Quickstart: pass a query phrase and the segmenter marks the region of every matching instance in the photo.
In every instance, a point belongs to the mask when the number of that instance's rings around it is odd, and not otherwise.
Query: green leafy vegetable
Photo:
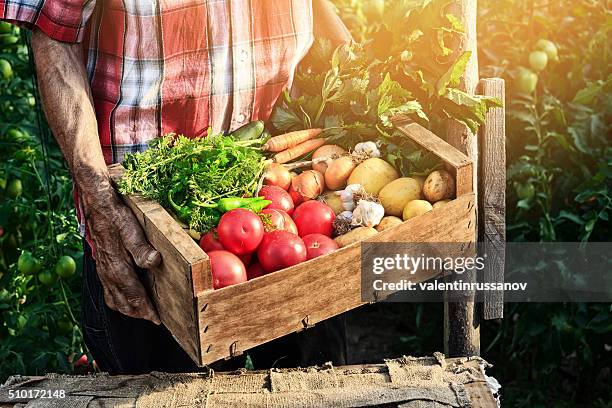
[[[363,16],[350,0],[335,0],[357,43],[333,50],[328,41],[317,41],[298,69],[294,81],[302,96],[293,99],[287,92],[276,106],[271,118],[274,128],[283,132],[316,127],[326,127],[331,142],[352,148],[357,142],[367,140],[383,141],[383,145],[404,146],[403,136],[394,129],[391,118],[402,116],[418,123],[441,135],[445,134],[448,119],[458,120],[475,132],[484,121],[487,109],[501,104],[493,98],[469,95],[457,88],[471,56],[471,52],[455,55],[447,44],[454,44],[463,33],[461,22],[446,12],[449,0],[389,0],[384,3],[383,17],[363,23]],[[423,172],[429,168],[430,161],[421,160],[424,155],[414,155],[398,150],[388,154],[414,172]]]
[[[229,136],[217,135],[192,139],[182,136],[168,135],[155,141],[147,151],[129,155],[124,163],[126,170],[119,186],[121,194],[139,193],[148,198],[156,200],[164,207],[171,210],[182,221],[189,224],[190,229],[203,232],[214,228],[222,212],[218,202],[224,198],[253,196],[265,165],[265,159],[258,149],[251,146],[262,143],[260,139],[240,141]],[[222,201],[222,208],[227,202]]]

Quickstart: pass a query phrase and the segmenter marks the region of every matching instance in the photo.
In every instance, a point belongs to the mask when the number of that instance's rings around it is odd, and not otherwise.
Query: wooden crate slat
[[[156,305],[162,322],[170,331],[178,342],[195,362],[200,360],[198,336],[199,329],[194,296],[195,291],[206,285],[200,280],[205,279],[207,275],[201,272],[209,262],[207,256],[171,216],[157,203],[151,200],[145,199],[138,195],[131,195],[124,198],[125,202],[137,216],[149,242],[162,254],[162,264],[158,267],[152,268],[147,276],[151,295]],[[113,165],[108,168],[115,183],[120,179],[124,171],[122,165]]]
[[[491,109],[487,114],[485,124],[480,128],[479,205],[479,219],[482,226],[479,231],[479,242],[482,242],[488,255],[485,263],[484,276],[485,282],[504,282],[505,251],[504,246],[506,237],[505,230],[505,195],[506,181],[505,126],[505,107]],[[494,319],[503,318],[503,291],[486,291],[484,301],[483,315],[484,319]],[[504,80],[500,78],[481,79],[479,86],[479,93],[486,96],[492,96],[505,101],[505,87]]]
[[[456,195],[460,196],[474,191],[472,180],[473,167],[471,159],[427,129],[420,125],[402,118],[399,118],[393,121],[396,128],[412,139],[417,144],[421,147],[433,153],[442,160],[452,171],[456,181]]]
[[[237,285],[217,290],[205,292],[198,296],[198,308],[203,311],[200,316],[202,351],[202,363],[207,364],[298,330],[361,305],[360,243],[356,243],[329,255]],[[474,194],[466,194],[443,207],[410,220],[399,226],[381,233],[368,240],[374,242],[474,242],[476,218]],[[415,280],[427,280],[431,275],[415,276]]]

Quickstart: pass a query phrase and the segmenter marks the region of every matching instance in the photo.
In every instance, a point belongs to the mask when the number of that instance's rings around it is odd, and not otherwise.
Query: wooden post
[[[484,248],[488,256],[485,261],[484,282],[504,282],[505,247],[505,190],[506,184],[505,127],[505,108],[492,108],[487,114],[486,121],[480,130],[480,160],[479,173],[478,200],[480,226],[479,231],[479,241]],[[503,318],[503,291],[485,291],[483,316],[485,320]],[[505,97],[504,80],[499,78],[493,78],[480,80],[478,94],[499,98],[503,103]]]
[[[467,302],[445,302],[445,322],[444,326],[445,352],[448,356],[455,357],[463,356],[480,355],[480,341],[479,318],[476,305],[474,301],[474,293],[468,293]],[[460,88],[471,94],[475,93],[479,79],[477,49],[477,0],[455,0],[449,7],[449,11],[461,21],[465,29],[465,33],[455,46],[455,53],[459,54],[468,51],[472,52],[466,71],[460,83]],[[478,166],[478,147],[476,135],[472,134],[467,127],[455,121],[451,120],[448,125],[447,141],[472,159],[474,163],[473,185],[478,186],[476,175]],[[464,282],[477,279],[475,275],[466,273],[462,278]]]

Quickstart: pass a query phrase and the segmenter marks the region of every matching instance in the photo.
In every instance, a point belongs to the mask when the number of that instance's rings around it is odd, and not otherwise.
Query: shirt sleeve
[[[64,42],[75,43],[81,41],[85,27],[95,7],[96,0],[0,0],[0,19],[32,29],[36,27],[53,39]]]

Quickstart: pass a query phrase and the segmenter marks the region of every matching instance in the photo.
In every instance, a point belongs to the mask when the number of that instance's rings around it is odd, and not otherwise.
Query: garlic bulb
[[[334,220],[333,224],[334,230],[335,235],[337,236],[345,234],[352,230],[352,225],[351,227],[352,211],[344,211],[338,215]]]
[[[343,211],[342,213],[338,214],[337,218],[345,219],[351,221],[353,216],[353,213],[350,211]]]
[[[359,200],[357,206],[353,212],[351,224],[354,226],[358,226],[373,227],[380,223],[385,214],[384,207],[380,204],[374,202],[363,200]]]
[[[354,149],[354,153],[358,155],[364,155],[370,158],[379,158],[381,155],[378,145],[372,141],[362,142],[357,144]]]
[[[343,190],[339,192],[340,197],[342,202],[342,206],[344,210],[351,211],[355,209],[355,203],[354,194],[361,190],[362,186],[359,184],[353,184],[348,186]]]

